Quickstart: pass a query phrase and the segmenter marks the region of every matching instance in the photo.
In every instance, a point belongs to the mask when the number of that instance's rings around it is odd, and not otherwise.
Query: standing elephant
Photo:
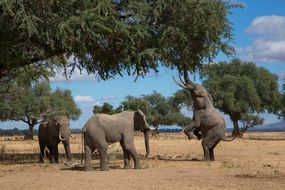
[[[186,74],[184,83],[180,77],[181,84],[174,80],[174,82],[191,93],[191,98],[192,96],[194,110],[193,111],[193,121],[188,125],[184,129],[184,133],[188,136],[188,140],[192,138],[191,132],[194,130],[194,134],[199,137],[197,139],[202,138],[202,145],[204,153],[204,160],[209,160],[214,161],[214,149],[221,140],[226,141],[232,141],[235,137],[229,139],[225,137],[225,130],[226,126],[225,121],[221,114],[214,108],[212,100],[206,89],[201,85],[192,82]],[[201,131],[201,138],[199,132],[197,131]]]
[[[40,162],[44,162],[44,153],[47,148],[49,152],[49,158],[52,163],[59,163],[58,156],[58,145],[61,141],[63,143],[67,159],[69,162],[72,158],[70,148],[69,138],[71,135],[71,133],[69,129],[69,119],[65,116],[55,116],[50,119],[44,121],[40,124],[38,132],[38,136],[40,149]]]
[[[83,128],[83,133],[85,153],[85,170],[92,170],[91,161],[91,154],[97,149],[100,155],[100,167],[102,171],[106,171],[110,169],[107,164],[107,154],[108,144],[119,142],[122,148],[124,156],[124,169],[130,168],[130,155],[134,161],[134,167],[137,169],[141,168],[136,150],[134,144],[134,130],[139,130],[144,132],[145,143],[146,151],[146,156],[150,155],[149,154],[149,126],[146,121],[144,113],[140,110],[136,111],[124,111],[120,113],[112,115],[102,114],[97,114],[91,117],[86,123]]]

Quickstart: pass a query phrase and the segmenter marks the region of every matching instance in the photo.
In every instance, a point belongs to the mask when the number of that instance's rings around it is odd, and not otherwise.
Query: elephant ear
[[[134,130],[139,130],[143,132],[145,130],[146,126],[145,116],[143,112],[140,109],[134,112]]]

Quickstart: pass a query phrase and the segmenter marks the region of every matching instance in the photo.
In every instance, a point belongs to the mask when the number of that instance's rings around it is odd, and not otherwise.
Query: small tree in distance
[[[28,85],[24,87],[14,86],[14,88],[9,90],[18,92],[12,96],[8,97],[2,99],[0,107],[0,117],[2,121],[5,120],[21,121],[28,124],[29,128],[28,132],[25,137],[25,139],[33,139],[33,130],[35,125],[41,122],[42,118],[57,115],[64,115],[68,117],[73,120],[77,120],[81,113],[81,112],[75,103],[71,95],[71,91],[67,90],[56,89],[53,93],[50,88],[49,83],[45,82],[35,82],[31,85],[32,86]]]

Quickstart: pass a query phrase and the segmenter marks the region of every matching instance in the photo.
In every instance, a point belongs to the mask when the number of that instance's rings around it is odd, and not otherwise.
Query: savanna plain
[[[116,190],[129,189],[156,189],[170,190],[177,189],[196,189],[200,190],[207,189],[269,189],[280,190],[285,188],[285,133],[248,133],[244,134],[243,138],[238,138],[231,142],[222,142],[218,144],[215,150],[216,161],[208,162],[202,161],[203,153],[200,141],[195,139],[187,140],[185,135],[181,133],[171,134],[164,133],[157,136],[152,136],[150,140],[151,155],[149,159],[142,157],[145,153],[143,136],[139,134],[135,138],[135,145],[140,156],[142,168],[138,170],[132,169],[125,170],[123,167],[122,152],[119,144],[114,144],[109,146],[108,153],[109,163],[111,170],[106,172],[99,171],[99,159],[93,159],[94,171],[85,172],[80,165],[80,156],[82,148],[81,140],[81,136],[77,134],[76,139],[71,139],[71,145],[74,156],[73,165],[66,165],[64,156],[60,157],[60,164],[50,164],[47,159],[45,164],[37,163],[39,150],[37,141],[23,141],[19,138],[11,137],[0,137],[0,189],[5,190],[56,189],[65,190],[112,189]],[[60,152],[64,153],[63,146],[59,144]],[[96,157],[96,151],[93,156]]]

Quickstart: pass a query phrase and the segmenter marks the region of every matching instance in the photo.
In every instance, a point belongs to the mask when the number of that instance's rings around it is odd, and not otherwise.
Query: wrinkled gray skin
[[[114,143],[119,142],[123,150],[124,158],[124,168],[126,169],[130,168],[130,157],[132,157],[134,161],[134,168],[137,169],[141,168],[136,150],[134,144],[134,130],[139,130],[144,132],[146,151],[147,157],[149,153],[149,126],[145,119],[145,114],[140,110],[136,111],[124,111],[120,113],[112,115],[102,114],[97,114],[91,117],[86,123],[83,128],[83,132],[85,155],[85,161],[84,165],[86,170],[92,170],[91,159],[91,154],[97,149],[100,155],[100,167],[102,171],[106,171],[110,169],[107,164],[107,153],[108,145]]]
[[[44,152],[49,152],[48,156],[50,160],[51,163],[59,163],[58,156],[58,144],[62,141],[65,151],[68,162],[69,161],[73,160],[72,159],[70,148],[69,137],[71,133],[69,129],[69,121],[67,117],[65,116],[55,116],[50,119],[44,121],[40,124],[38,132],[38,136],[40,149],[40,162],[44,163]]]
[[[207,90],[202,86],[193,82],[186,76],[186,82],[183,82],[180,77],[181,84],[174,80],[176,84],[189,91],[193,100],[194,108],[193,112],[194,114],[193,118],[200,117],[200,123],[199,121],[200,126],[198,128],[196,127],[197,123],[195,123],[194,118],[191,123],[184,128],[184,133],[188,136],[188,140],[192,138],[191,132],[195,129],[197,134],[197,129],[201,130],[202,136],[202,145],[204,153],[204,160],[209,161],[207,160],[215,161],[214,154],[214,149],[221,140],[226,141],[232,141],[235,137],[231,139],[227,139],[225,136],[225,128],[226,126],[225,121],[221,114],[214,108],[211,97],[209,95]],[[200,114],[200,116],[195,116],[196,113]]]

